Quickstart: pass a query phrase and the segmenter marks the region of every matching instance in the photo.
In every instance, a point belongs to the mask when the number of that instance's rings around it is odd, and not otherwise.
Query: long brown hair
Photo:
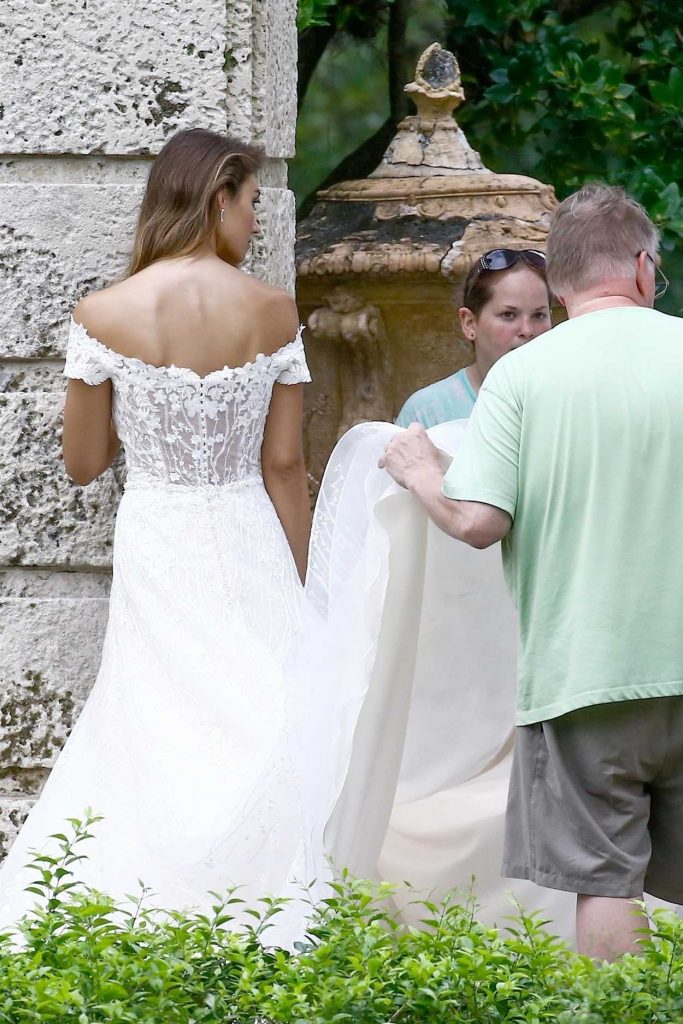
[[[132,253],[126,276],[131,276],[159,259],[188,255],[200,249],[210,235],[216,218],[215,198],[221,189],[226,189],[230,196],[234,196],[248,177],[262,167],[265,159],[262,149],[228,136],[199,128],[179,131],[164,146],[153,163],[138,217]]]

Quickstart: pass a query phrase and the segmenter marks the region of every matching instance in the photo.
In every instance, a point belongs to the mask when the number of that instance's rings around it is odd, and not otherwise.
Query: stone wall
[[[3,0],[0,16],[0,500],[0,856],[4,853],[63,743],[95,678],[106,621],[114,516],[121,485],[121,466],[83,490],[66,479],[59,455],[59,430],[64,386],[61,374],[69,312],[80,296],[114,279],[124,267],[136,210],[150,162],[167,137],[179,128],[199,126],[230,132],[263,145],[269,158],[261,176],[263,233],[249,259],[252,271],[293,291],[294,202],[286,187],[286,158],[293,154],[296,101],[295,0],[181,0],[177,3],[124,0]]]

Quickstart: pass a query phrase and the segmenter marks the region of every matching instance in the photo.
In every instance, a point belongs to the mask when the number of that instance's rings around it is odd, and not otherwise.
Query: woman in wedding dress
[[[0,924],[14,923],[36,900],[23,889],[35,876],[23,866],[51,833],[64,831],[64,820],[90,808],[100,816],[77,873],[84,882],[116,897],[139,891],[138,878],[151,889],[151,906],[208,908],[215,900],[208,894],[237,884],[245,901],[264,895],[297,895],[311,868],[301,794],[292,752],[291,699],[282,669],[296,626],[306,564],[310,511],[301,443],[302,383],[310,379],[293,299],[239,270],[257,226],[259,150],[200,128],[175,135],[154,162],[139,215],[132,261],[126,279],[81,301],[73,312],[64,373],[69,378],[62,445],[67,473],[83,486],[108,469],[121,446],[126,450],[127,479],[116,522],[109,622],[97,681],[70,738],[0,872]],[[280,942],[297,935],[302,926],[294,908],[276,919]]]

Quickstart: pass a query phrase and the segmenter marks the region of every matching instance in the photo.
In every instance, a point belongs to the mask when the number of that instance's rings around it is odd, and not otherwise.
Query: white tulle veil
[[[324,851],[334,864],[364,876],[411,882],[418,890],[438,896],[455,887],[472,888],[486,918],[499,921],[512,912],[511,892],[529,908],[541,908],[559,932],[570,935],[573,927],[573,897],[500,878],[503,824],[513,736],[516,616],[502,578],[499,545],[482,553],[447,537],[430,523],[417,500],[377,467],[378,458],[398,428],[386,423],[367,423],[351,429],[336,446],[324,476],[315,513],[302,625],[303,642],[295,646],[294,662],[300,742],[297,753],[312,824],[313,864],[319,861],[324,827]],[[447,466],[463,435],[467,421],[454,421],[429,431]],[[409,894],[395,897],[407,921],[420,913],[411,907]]]

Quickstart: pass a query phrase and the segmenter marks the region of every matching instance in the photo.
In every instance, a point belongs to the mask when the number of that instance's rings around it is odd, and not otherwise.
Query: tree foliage
[[[467,0],[446,0],[447,18],[446,44],[458,54],[470,103],[462,110],[461,123],[469,129],[486,162],[495,169],[522,172],[553,183],[561,197],[593,177],[622,185],[639,198],[665,230],[668,247],[683,236],[683,199],[679,182],[683,182],[683,35],[673,19],[669,0],[624,0],[620,3],[571,0],[551,4],[546,0],[492,0],[475,6]]]
[[[337,29],[349,29],[362,34],[373,33],[378,28],[378,22],[386,12],[386,8],[396,0],[343,0],[300,0],[298,7],[297,24],[298,30],[301,32],[312,26],[324,26],[332,23]]]
[[[350,39],[367,39],[375,36],[396,10],[407,7],[407,0],[299,0],[297,23],[299,36],[298,89],[300,107],[312,76],[328,44],[337,33],[345,33]],[[401,55],[398,50],[394,55],[394,60],[400,63]]]
[[[470,0],[442,0],[444,16],[443,44],[455,52],[461,65],[468,101],[457,116],[488,165],[498,171],[525,173],[553,184],[561,198],[588,179],[598,178],[622,185],[641,200],[664,230],[667,248],[683,239],[683,36],[667,0],[493,0],[475,4]],[[379,33],[402,0],[302,0],[299,11],[301,53],[300,66],[307,87],[319,61],[333,37],[366,37]],[[334,169],[325,183],[345,177],[366,175],[377,163],[377,138],[370,138]],[[402,111],[394,101],[383,134],[392,131]],[[392,81],[392,65],[400,58],[395,47],[388,52],[388,76]],[[393,96],[400,74],[393,70]],[[313,37],[322,45],[311,50]]]

